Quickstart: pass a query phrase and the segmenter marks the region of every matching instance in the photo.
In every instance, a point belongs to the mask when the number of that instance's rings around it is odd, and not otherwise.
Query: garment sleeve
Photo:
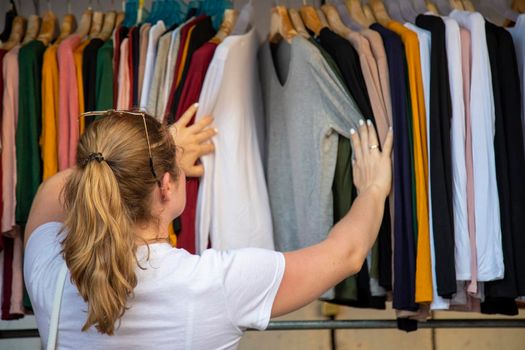
[[[282,253],[268,250],[252,248],[221,252],[221,257],[223,272],[223,285],[226,301],[226,306],[233,325],[241,330],[249,328],[264,330],[268,325],[274,300],[282,280],[285,268],[285,260]]]
[[[35,289],[35,285],[41,287],[45,284],[52,284],[56,283],[56,276],[58,273],[61,262],[63,261],[61,257],[61,247],[60,242],[63,237],[59,233],[62,227],[62,223],[56,222],[48,222],[36,228],[28,240],[24,253],[24,259],[23,270],[26,287],[33,303],[37,305],[43,305],[44,299],[49,296],[45,292],[46,288]],[[41,283],[42,280],[48,281]]]
[[[331,129],[335,130],[339,134],[350,139],[350,129],[353,128],[357,130],[359,120],[364,118],[358,108],[355,101],[329,65],[319,52],[315,52],[316,58],[320,63],[317,65],[313,65],[314,74],[320,93],[324,96],[323,100],[325,104],[325,108],[328,112],[325,116],[325,120],[322,124],[328,123]]]

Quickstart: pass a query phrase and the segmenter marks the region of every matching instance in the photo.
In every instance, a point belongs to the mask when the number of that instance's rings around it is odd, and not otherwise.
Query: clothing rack
[[[266,331],[306,330],[354,329],[397,329],[397,320],[292,320],[290,321],[271,321]],[[525,328],[525,319],[441,319],[418,323],[418,328],[427,329],[462,328]],[[4,330],[0,331],[0,339],[21,338],[34,338],[39,337],[38,329],[20,329],[18,330]]]

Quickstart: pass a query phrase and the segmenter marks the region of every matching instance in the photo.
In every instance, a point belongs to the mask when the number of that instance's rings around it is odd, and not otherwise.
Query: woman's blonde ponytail
[[[88,128],[79,143],[77,157],[78,163],[64,189],[64,199],[66,211],[65,227],[67,234],[62,243],[63,253],[73,281],[82,297],[88,304],[87,320],[82,329],[84,331],[94,325],[99,332],[110,335],[114,334],[116,322],[122,317],[127,308],[127,302],[137,284],[136,270],[137,264],[135,256],[136,246],[136,238],[133,232],[133,226],[136,221],[151,220],[150,206],[152,189],[158,181],[152,177],[149,165],[149,155],[146,142],[138,142],[145,139],[143,121],[135,116],[116,115],[101,119]],[[175,165],[175,147],[165,128],[152,118],[148,117],[149,136],[155,146],[151,148],[155,159],[155,169],[159,175],[168,172],[176,177],[177,173]]]

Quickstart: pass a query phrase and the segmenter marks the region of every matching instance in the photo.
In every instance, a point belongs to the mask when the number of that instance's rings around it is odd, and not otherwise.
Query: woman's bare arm
[[[393,141],[392,130],[388,134],[382,153],[375,145],[379,144],[375,130],[371,123],[363,124],[358,133],[352,132],[352,142],[355,158],[353,165],[353,171],[354,181],[359,194],[347,215],[334,226],[325,240],[317,245],[284,254],[286,265],[283,278],[272,308],[272,317],[283,315],[306,305],[316,299],[323,293],[347,277],[359,271],[369,251],[376,240],[383,216],[385,199],[390,191],[391,183],[391,162],[390,157]]]

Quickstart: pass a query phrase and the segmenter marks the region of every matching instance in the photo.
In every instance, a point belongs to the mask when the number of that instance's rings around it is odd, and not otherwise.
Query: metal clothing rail
[[[353,329],[397,329],[397,320],[294,320],[292,321],[271,321],[266,331],[305,330]],[[525,319],[443,319],[439,320],[432,320],[418,323],[418,328],[424,329],[433,328],[525,328]],[[20,330],[4,330],[0,331],[0,339],[15,338],[32,338],[39,337],[38,329],[22,329]]]

